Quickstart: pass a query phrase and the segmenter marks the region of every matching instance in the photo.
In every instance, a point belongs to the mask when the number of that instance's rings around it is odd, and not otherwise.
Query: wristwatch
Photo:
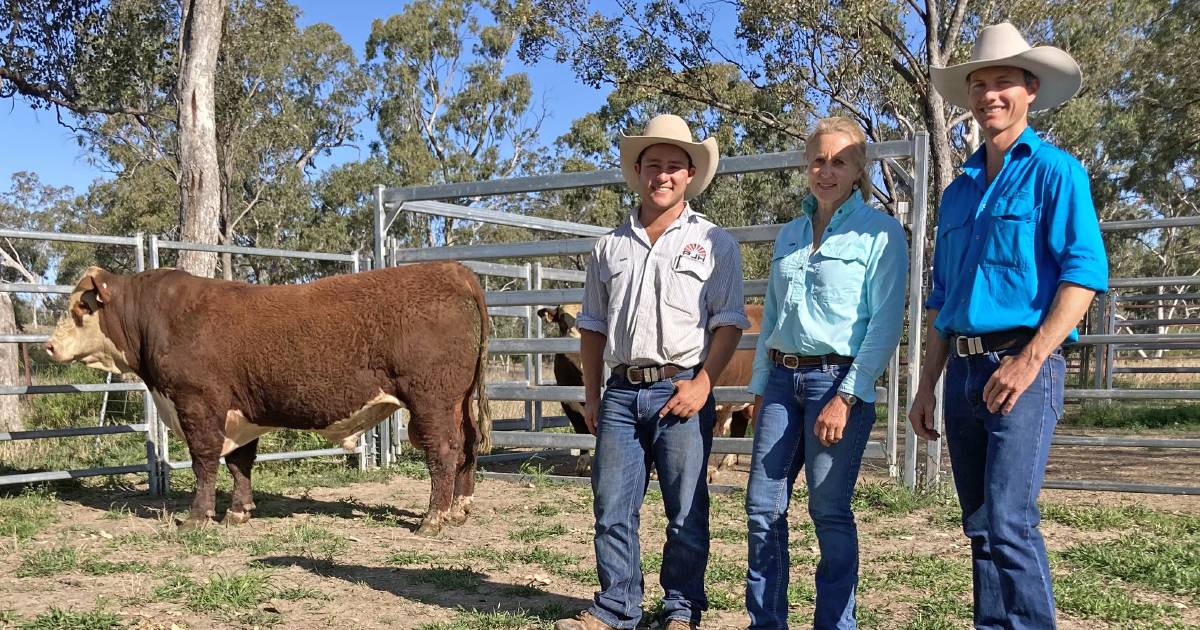
[[[847,405],[853,407],[859,400],[859,398],[853,394],[848,393],[840,391],[838,391],[837,394]]]

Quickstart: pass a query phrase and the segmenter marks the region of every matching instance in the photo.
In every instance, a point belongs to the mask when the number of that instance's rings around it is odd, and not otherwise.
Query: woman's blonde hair
[[[848,150],[852,159],[861,169],[862,173],[856,184],[864,199],[869,199],[872,193],[872,182],[866,154],[867,139],[859,124],[848,118],[839,116],[822,118],[813,127],[807,137],[805,149],[806,156],[812,148],[817,138],[823,135],[837,133],[845,134],[851,141]]]

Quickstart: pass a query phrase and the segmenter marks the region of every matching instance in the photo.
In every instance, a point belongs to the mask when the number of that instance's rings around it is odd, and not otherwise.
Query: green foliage
[[[74,570],[78,562],[78,558],[76,550],[70,547],[57,547],[59,548],[38,550],[25,556],[16,571],[17,577],[42,577]]]
[[[1136,429],[1147,428],[1192,428],[1200,426],[1200,404],[1189,403],[1170,405],[1149,405],[1129,403],[1107,405],[1087,405],[1070,412],[1064,418],[1064,424],[1081,427]]]
[[[43,528],[57,521],[55,506],[56,498],[45,486],[32,486],[22,489],[18,495],[6,494],[0,498],[0,537],[11,539],[22,540],[30,538]]]
[[[116,614],[100,610],[88,612],[80,612],[51,607],[49,611],[38,616],[17,626],[21,630],[112,630],[126,626]]]
[[[1145,535],[1124,537],[1120,540],[1077,544],[1063,553],[1063,557],[1074,564],[1108,576],[1142,584],[1154,589],[1176,594],[1189,595],[1200,602],[1200,536],[1194,535],[1172,538]]]

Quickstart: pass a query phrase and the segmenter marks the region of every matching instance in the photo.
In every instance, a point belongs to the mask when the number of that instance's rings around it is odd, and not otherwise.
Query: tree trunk
[[[18,358],[18,344],[0,343],[0,385],[9,386],[19,385],[21,380]],[[0,431],[8,432],[23,430],[18,396],[0,395]],[[14,306],[8,293],[0,292],[0,334],[9,335],[17,334]]]
[[[180,66],[177,90],[180,145],[180,207],[181,241],[214,244],[218,243],[220,210],[220,182],[215,125],[215,72],[225,9],[224,0],[183,0],[180,43]],[[180,251],[178,267],[196,275],[210,277],[214,274],[217,259],[215,253],[206,252]]]

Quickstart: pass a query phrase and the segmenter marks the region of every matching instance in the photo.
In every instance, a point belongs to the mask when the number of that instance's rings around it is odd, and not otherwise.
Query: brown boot
[[[689,621],[677,618],[673,618],[668,620],[663,630],[699,630],[699,624],[690,623]]]
[[[561,619],[556,622],[554,626],[554,630],[616,630],[615,628],[606,624],[586,610],[580,613],[574,618]]]

